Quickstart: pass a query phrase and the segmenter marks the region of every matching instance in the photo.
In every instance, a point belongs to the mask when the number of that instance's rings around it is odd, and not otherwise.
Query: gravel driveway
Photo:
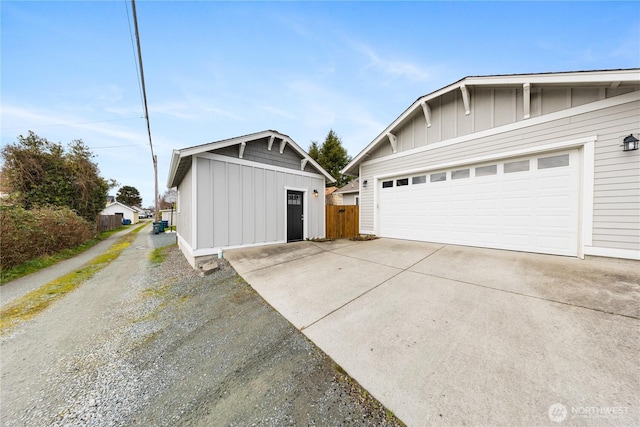
[[[1,423],[5,426],[93,425],[98,426],[142,425],[239,425],[402,425],[397,420],[294,327],[273,309],[223,260],[219,272],[200,278],[191,268],[175,246],[166,246],[167,259],[157,267],[147,260],[151,249],[175,243],[175,234],[154,235],[143,231],[115,262],[31,321],[21,325],[0,339],[0,385]]]

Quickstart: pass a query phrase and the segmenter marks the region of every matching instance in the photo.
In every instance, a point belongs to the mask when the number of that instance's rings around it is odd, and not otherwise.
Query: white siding
[[[312,197],[314,188],[320,192],[324,189],[324,176],[304,174],[286,170],[273,170],[267,165],[244,161],[232,161],[217,155],[215,159],[204,156],[196,158],[197,190],[197,219],[198,225],[197,244],[193,246],[193,250],[202,250],[280,242],[285,241],[285,188],[294,188],[304,190],[306,195],[307,214],[305,218],[306,237],[324,237],[324,199]]]
[[[522,87],[477,88],[469,87],[470,105],[470,115],[465,114],[461,91],[457,90],[443,94],[438,98],[429,101],[432,125],[428,129],[421,108],[410,116],[397,128],[392,132],[398,137],[397,152],[408,151],[412,149],[485,130],[510,124],[524,120],[523,93]],[[537,117],[578,106],[617,96],[635,90],[628,87],[613,89],[609,88],[589,87],[570,88],[566,87],[532,87],[530,99],[530,118]],[[391,145],[385,140],[371,152],[370,159],[379,158],[391,154]]]
[[[103,215],[115,215],[116,213],[120,213],[123,215],[123,219],[128,219],[134,224],[138,223],[139,221],[138,217],[138,213],[132,209],[117,203],[106,206],[101,213]]]
[[[419,149],[405,156],[392,156],[389,160],[375,159],[362,163],[360,179],[373,183],[376,176],[411,170],[429,169],[441,164],[522,149],[529,149],[537,146],[577,139],[582,137],[597,136],[595,147],[595,172],[593,218],[593,247],[640,251],[640,223],[638,215],[640,207],[640,150],[633,152],[623,152],[620,145],[623,138],[630,133],[640,133],[640,101],[633,101],[619,105],[543,123],[431,150]],[[549,102],[542,102],[541,109],[546,112],[565,108],[573,102],[584,103],[585,99],[596,96],[595,92],[558,89],[548,91],[541,96],[549,96]],[[361,189],[361,232],[371,232],[375,231],[374,216],[374,185]],[[504,119],[509,112],[508,89],[495,96],[494,124],[509,122]],[[458,117],[448,122],[447,129],[443,134],[450,138],[455,134],[451,123],[457,121]],[[483,123],[492,117],[488,114],[478,119]],[[379,156],[386,150],[382,148],[374,153]],[[437,112],[437,108],[432,108],[432,113]],[[532,93],[532,114],[534,109]]]
[[[178,196],[177,207],[178,211],[177,228],[177,232],[182,239],[190,246],[193,246],[192,235],[192,223],[193,219],[192,202],[192,194],[193,168],[190,168],[183,179],[178,188]]]

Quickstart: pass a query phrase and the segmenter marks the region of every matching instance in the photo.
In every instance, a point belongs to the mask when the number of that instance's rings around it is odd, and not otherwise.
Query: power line
[[[141,145],[135,144],[131,144],[127,145],[124,145],[110,146],[94,147],[90,147],[92,150],[103,149],[122,148],[129,147],[141,147]]]
[[[133,31],[131,27],[131,19],[129,13],[129,9],[127,6],[127,1],[125,0],[125,8],[127,13],[127,17],[129,28],[131,44],[135,67],[137,75],[137,79],[140,98],[141,105],[144,111],[144,105],[142,93],[142,89],[140,75],[138,68],[136,50]]]
[[[158,188],[157,165],[157,157],[154,153],[153,148],[149,118],[145,83],[142,56],[136,10],[135,4],[135,0],[131,0],[135,32],[138,55],[139,63],[139,76],[141,84],[143,97],[144,110],[148,133],[149,143],[154,168],[155,186],[155,220],[158,221]]]
[[[141,84],[142,89],[143,101],[144,112],[147,125],[148,135],[152,158],[155,164],[155,156],[153,150],[152,140],[151,133],[149,117],[145,82],[143,64],[141,47],[139,33],[135,3],[135,0],[131,0],[132,6],[132,11],[134,23],[135,35],[138,55],[139,67],[139,76]]]
[[[49,124],[31,125],[29,126],[36,127],[45,127],[68,126],[74,126],[86,124],[90,124],[119,121],[139,119],[145,117],[127,117],[129,118],[109,119],[92,121],[63,123]],[[7,130],[24,129],[24,127],[2,127],[1,130]]]

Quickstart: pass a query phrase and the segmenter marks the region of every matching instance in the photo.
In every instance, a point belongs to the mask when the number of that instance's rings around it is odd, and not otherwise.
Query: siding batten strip
[[[523,85],[523,103],[524,119],[529,119],[530,117],[530,90],[531,86],[530,83],[526,83],[524,84]]]

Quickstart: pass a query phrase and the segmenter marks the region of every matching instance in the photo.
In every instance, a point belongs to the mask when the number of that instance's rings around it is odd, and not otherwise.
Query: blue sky
[[[529,73],[640,67],[640,2],[210,2],[137,1],[137,8],[153,144],[159,160],[159,184],[161,194],[165,189],[172,150],[269,129],[287,134],[306,150],[312,140],[322,142],[330,129],[336,131],[351,156],[355,156],[417,98],[469,75]],[[30,130],[50,140],[65,143],[80,138],[94,151],[102,176],[140,189],[146,207],[153,203],[153,172],[130,29],[131,1],[26,2],[1,1],[1,145],[11,144]]]

